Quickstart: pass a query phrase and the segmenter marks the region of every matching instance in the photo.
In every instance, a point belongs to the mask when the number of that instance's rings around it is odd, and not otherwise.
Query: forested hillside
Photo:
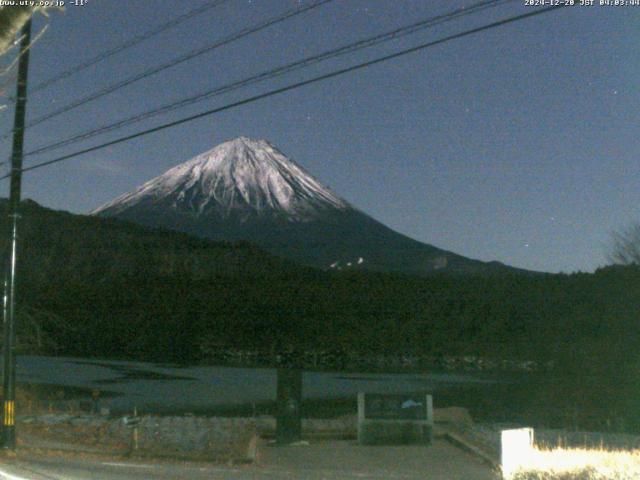
[[[616,352],[632,346],[640,328],[640,272],[635,267],[603,269],[594,274],[553,275],[433,276],[425,278],[362,272],[326,272],[300,267],[265,253],[251,245],[211,242],[168,231],[147,229],[123,222],[51,211],[28,201],[23,210],[18,301],[27,315],[40,319],[35,322],[58,353],[183,361],[200,361],[203,342],[253,349],[341,349],[366,353],[415,353],[435,355],[471,355],[546,360],[617,345]],[[7,221],[2,222],[2,244],[6,247]]]

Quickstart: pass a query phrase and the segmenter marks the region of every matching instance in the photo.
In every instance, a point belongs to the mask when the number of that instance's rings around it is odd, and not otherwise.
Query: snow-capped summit
[[[147,182],[132,193],[126,193],[91,213],[116,215],[133,207],[153,204],[196,215],[213,213],[223,218],[232,217],[245,220],[252,216],[275,215],[295,221],[306,221],[312,219],[319,213],[329,209],[346,209],[350,207],[347,202],[338,197],[303,169],[265,140],[254,140],[244,137],[239,137],[215,147]]]
[[[412,239],[392,230],[344,201],[267,141],[240,137],[213,148],[149,181],[134,191],[123,195],[92,212],[101,216],[110,216],[153,227],[167,228],[214,240],[249,241],[273,253],[301,263],[329,270],[344,270],[363,269],[421,274],[427,274],[438,271],[465,273],[489,273],[509,268],[466,258]]]

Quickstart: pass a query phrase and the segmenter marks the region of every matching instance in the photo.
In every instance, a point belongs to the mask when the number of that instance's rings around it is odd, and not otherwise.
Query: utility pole
[[[21,31],[20,51],[14,123],[10,186],[9,209],[9,216],[11,223],[11,241],[9,262],[5,280],[4,303],[4,359],[3,382],[3,448],[14,450],[16,445],[15,418],[15,390],[16,376],[15,341],[15,304],[18,224],[21,188],[23,152],[27,91],[28,66],[29,62],[29,48],[31,40],[31,20],[28,20]]]

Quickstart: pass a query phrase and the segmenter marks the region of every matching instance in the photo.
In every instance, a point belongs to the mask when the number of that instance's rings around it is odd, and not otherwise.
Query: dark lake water
[[[168,411],[179,412],[190,412],[213,411],[219,408],[269,404],[276,399],[276,370],[269,368],[242,368],[215,366],[181,366],[129,361],[115,361],[75,358],[31,356],[18,356],[17,382],[41,386],[46,390],[62,390],[82,392],[88,397],[90,391],[96,389],[101,390],[100,405],[115,411],[131,411],[134,406],[143,411],[152,412]],[[352,373],[304,371],[303,376],[303,394],[306,401],[320,403],[325,400],[330,401],[355,399],[358,391],[375,392],[433,392],[436,403],[439,397],[449,397],[452,391],[462,388],[483,390],[503,382],[495,375],[476,373],[452,373],[440,372],[418,373]]]

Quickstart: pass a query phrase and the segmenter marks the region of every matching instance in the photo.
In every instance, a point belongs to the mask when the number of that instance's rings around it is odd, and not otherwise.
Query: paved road
[[[490,468],[475,457],[441,440],[436,440],[432,446],[426,447],[413,446],[403,447],[361,447],[346,441],[321,442],[310,446],[284,447],[264,447],[257,464],[245,466],[214,466],[209,464],[169,462],[87,460],[20,456],[14,460],[1,460],[0,465],[0,479],[5,480],[141,480],[145,479],[174,480],[292,480],[296,479],[313,480],[363,480],[367,479],[398,480],[493,480],[497,478]]]

